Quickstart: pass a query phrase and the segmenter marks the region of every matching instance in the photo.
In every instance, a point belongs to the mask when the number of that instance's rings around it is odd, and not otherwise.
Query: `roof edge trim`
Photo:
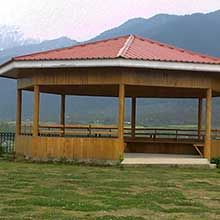
[[[140,68],[158,69],[173,70],[191,71],[212,72],[220,72],[220,64],[209,64],[187,63],[172,62],[154,61],[132,60],[128,60],[121,58],[116,59],[107,59],[99,60],[101,59],[93,60],[67,60],[45,61],[14,61],[0,68],[0,76],[5,77],[16,78],[10,76],[9,72],[15,69],[29,69],[37,68],[35,69],[52,68],[77,68],[82,67],[80,68],[99,67],[117,67]]]

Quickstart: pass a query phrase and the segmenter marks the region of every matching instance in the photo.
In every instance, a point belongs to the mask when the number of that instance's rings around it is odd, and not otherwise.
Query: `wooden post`
[[[202,112],[203,100],[204,99],[200,98],[198,100],[198,139],[201,140],[201,136],[202,124]]]
[[[131,118],[131,136],[133,140],[135,137],[136,123],[136,98],[134,97],[132,97],[132,103]]]
[[[61,102],[60,117],[60,123],[63,127],[62,128],[62,136],[64,136],[65,132],[65,96],[63,93],[61,96]]]
[[[16,119],[16,135],[20,135],[21,133],[21,128],[22,112],[22,91],[21,89],[17,89],[17,104]]]
[[[119,87],[119,105],[118,122],[118,137],[122,140],[124,140],[124,123],[125,107],[125,86],[122,84],[120,84]]]
[[[212,125],[211,127],[212,121],[212,91],[209,87],[209,89],[207,89],[206,100],[206,129],[205,146],[204,152],[205,158],[206,158],[210,160],[211,158],[211,135]]]
[[[34,88],[34,109],[33,124],[33,136],[38,136],[39,132],[39,112],[40,96],[39,85],[35,85]]]

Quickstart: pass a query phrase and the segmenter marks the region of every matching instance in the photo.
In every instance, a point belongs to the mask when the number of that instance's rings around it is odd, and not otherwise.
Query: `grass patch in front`
[[[75,219],[121,220],[163,219],[220,219],[220,172],[218,169],[214,170],[202,169],[154,168],[129,168],[107,167],[97,167],[73,165],[53,164],[47,164],[17,163],[4,161],[0,161],[0,219]]]

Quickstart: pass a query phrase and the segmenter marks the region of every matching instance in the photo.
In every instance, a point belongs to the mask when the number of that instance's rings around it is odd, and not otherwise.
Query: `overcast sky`
[[[122,23],[131,18],[138,17],[148,18],[158,13],[181,14],[191,14],[197,12],[210,12],[220,9],[220,0],[0,0],[0,24],[17,25],[27,37],[43,39],[50,39],[62,36],[67,36],[77,40],[86,40],[107,29],[117,26]]]

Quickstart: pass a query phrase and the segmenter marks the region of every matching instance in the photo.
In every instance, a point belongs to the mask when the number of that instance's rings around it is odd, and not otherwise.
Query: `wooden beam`
[[[122,140],[124,140],[124,123],[125,107],[125,88],[124,84],[120,84],[119,87],[119,109],[118,118],[119,116],[118,121],[118,137]]]
[[[39,132],[39,117],[40,101],[40,92],[39,85],[35,85],[34,88],[34,109],[33,124],[33,136],[38,136]]]
[[[65,98],[66,98],[64,94],[62,94],[61,97],[61,102],[60,117],[60,124],[63,126],[61,130],[62,130],[62,135],[66,134],[65,133],[65,100],[66,102]]]
[[[131,117],[131,137],[134,138],[135,138],[136,123],[136,97],[132,97],[132,102]]]
[[[202,126],[202,114],[203,100],[204,99],[200,98],[198,100],[198,139],[201,140],[201,136]]]
[[[205,158],[206,158],[210,160],[211,158],[211,140],[212,120],[212,89],[208,88],[210,89],[207,89],[206,98],[206,129],[205,146],[204,152]]]
[[[22,91],[21,89],[17,89],[17,104],[16,119],[16,135],[20,135],[21,133],[21,128],[22,112]]]
[[[204,156],[201,150],[200,149],[200,148],[204,148],[204,144],[193,144],[193,146],[199,155],[203,158]]]

